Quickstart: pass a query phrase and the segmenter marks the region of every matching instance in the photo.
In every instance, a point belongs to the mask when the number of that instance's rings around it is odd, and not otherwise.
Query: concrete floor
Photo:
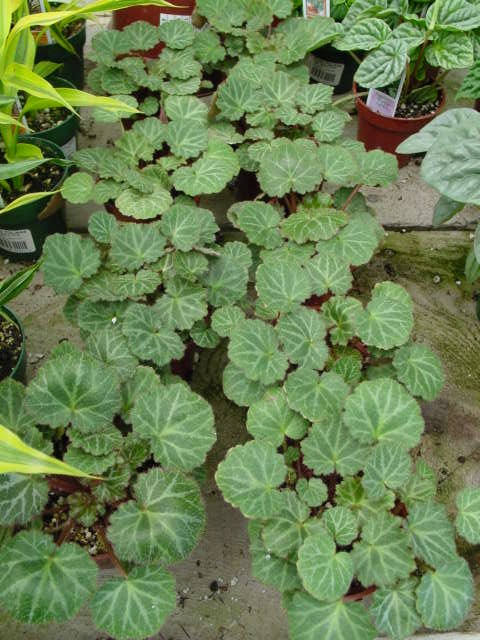
[[[421,446],[422,455],[438,472],[442,499],[451,507],[453,492],[463,485],[480,486],[480,325],[475,317],[473,297],[480,289],[467,285],[463,276],[463,261],[471,240],[471,224],[479,216],[472,210],[451,224],[450,230],[431,230],[431,217],[437,194],[420,181],[418,165],[413,163],[403,169],[397,184],[387,189],[364,190],[380,220],[390,231],[382,249],[372,263],[358,272],[359,290],[367,290],[376,280],[389,278],[407,287],[416,304],[416,336],[419,342],[429,343],[444,361],[447,383],[440,399],[423,406],[428,428]],[[213,481],[214,470],[230,446],[245,440],[244,412],[222,397],[220,375],[226,360],[224,348],[202,355],[193,384],[212,404],[215,412],[218,441],[208,460],[208,476],[204,491],[208,519],[205,537],[190,558],[174,567],[180,604],[156,640],[287,640],[286,622],[278,594],[255,581],[251,576],[245,520],[222,500]],[[29,354],[28,375],[32,376],[54,346],[66,338],[80,343],[77,332],[62,317],[63,298],[54,296],[38,274],[33,285],[11,305],[24,320]],[[33,628],[0,618],[0,640],[108,640],[93,628],[86,609],[71,623]],[[109,127],[94,127],[86,113],[79,139],[80,147],[101,144],[115,136],[117,129]],[[480,639],[480,603],[478,599],[461,633],[423,637],[450,640],[464,637]],[[70,229],[83,230],[94,207],[69,207],[67,218]],[[230,192],[203,202],[214,209],[220,221],[232,197]],[[480,587],[480,548],[463,547],[462,551],[469,561]],[[0,278],[21,267],[0,261]],[[209,587],[216,580],[222,589],[215,593]]]

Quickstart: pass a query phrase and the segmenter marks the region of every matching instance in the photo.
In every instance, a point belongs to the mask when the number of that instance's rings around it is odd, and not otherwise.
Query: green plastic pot
[[[64,210],[63,201],[59,194],[53,197],[47,196],[29,204],[24,205],[4,214],[0,214],[0,254],[14,261],[32,261],[38,259],[41,255],[44,242],[47,236],[56,233],[64,233],[66,229],[64,219]],[[64,158],[64,154],[56,144],[50,141],[30,136],[27,141],[40,147],[45,154],[51,157]],[[58,189],[66,177],[68,170],[66,167],[58,184],[51,186],[50,190]]]
[[[10,374],[9,377],[26,384],[26,374],[27,358],[25,334],[22,323],[12,310],[7,307],[3,307],[2,311],[15,323],[20,330],[22,338],[22,345],[20,355],[14,368]]]
[[[71,112],[62,123],[49,129],[25,135],[25,137],[32,137],[53,142],[61,149],[67,158],[76,150],[76,135],[80,121],[79,117]],[[59,77],[54,77],[49,80],[54,87],[64,87],[75,88],[75,86],[69,81]]]
[[[50,61],[64,65],[59,70],[59,75],[68,80],[79,89],[83,89],[84,85],[84,47],[86,40],[86,25],[84,24],[82,29],[70,38],[68,40],[74,49],[76,54],[71,53],[56,43],[48,44],[38,44],[36,51],[35,62],[44,61]]]

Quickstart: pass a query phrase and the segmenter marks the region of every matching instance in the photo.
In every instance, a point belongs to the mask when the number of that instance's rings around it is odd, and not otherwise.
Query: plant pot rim
[[[42,131],[36,131],[31,134],[26,134],[30,139],[37,137],[42,140],[40,133],[46,136],[54,134],[63,128],[69,125],[75,121],[79,122],[80,118],[74,112],[69,112],[69,114],[62,123],[49,128]],[[75,85],[67,79],[60,76],[53,76],[50,80],[54,87],[61,86],[63,85],[55,84],[59,82],[65,83],[67,88],[76,89]]]
[[[53,150],[58,158],[65,159],[65,155],[60,147],[54,142],[50,140],[33,135],[28,135],[26,136],[19,136],[19,140],[22,140],[26,142],[31,143],[39,147],[44,151],[43,147],[47,147],[47,151],[49,146],[53,147]],[[63,168],[63,172],[61,176],[58,181],[51,188],[57,190],[66,178],[68,173],[69,167],[67,166]],[[12,213],[16,212],[13,209]]]
[[[355,81],[353,85],[353,90],[355,97],[356,106],[365,112],[371,114],[380,121],[382,120],[400,125],[403,122],[406,126],[410,123],[416,125],[425,121],[425,124],[438,114],[444,108],[446,100],[446,93],[443,87],[438,88],[441,96],[440,103],[435,112],[435,114],[429,114],[408,118],[403,118],[392,116],[385,116],[370,109],[362,98],[358,97],[358,87]]]
[[[23,325],[21,321],[17,315],[7,306],[3,306],[2,309],[11,320],[16,324],[19,329],[21,334],[22,342],[21,350],[16,363],[14,367],[8,376],[10,378],[14,378],[18,373],[22,365],[22,361],[26,358],[26,344],[25,333]]]

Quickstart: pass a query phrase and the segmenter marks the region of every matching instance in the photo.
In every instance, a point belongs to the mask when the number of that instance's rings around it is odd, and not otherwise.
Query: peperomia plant
[[[445,75],[449,70],[469,67],[473,64],[476,32],[480,26],[480,8],[475,3],[458,0],[436,0],[432,2],[419,2],[412,0],[405,2],[388,2],[384,0],[355,0],[343,21],[344,33],[333,45],[340,50],[367,52],[355,76],[358,85],[367,88],[396,89],[403,74],[406,74],[401,101],[420,104],[436,100]]]
[[[419,132],[406,140],[398,148],[401,153],[426,153],[421,169],[422,178],[441,193],[434,211],[433,224],[440,225],[448,221],[463,210],[466,204],[480,205],[480,195],[478,177],[474,165],[478,140],[477,134],[480,130],[480,115],[476,110],[465,108],[451,109],[436,118]],[[466,260],[465,274],[469,282],[475,282],[480,276],[480,224],[476,230],[473,247]]]
[[[285,218],[278,207],[259,202],[234,204],[229,216],[261,250],[255,277],[256,298],[252,316],[246,318],[237,305],[216,310],[212,317],[212,327],[228,340],[229,363],[224,374],[224,391],[239,406],[248,406],[246,425],[253,440],[230,450],[215,476],[224,498],[250,519],[249,532],[254,576],[283,592],[291,640],[314,640],[328,636],[340,640],[370,640],[383,633],[396,640],[407,637],[422,626],[443,630],[457,627],[464,620],[473,598],[473,580],[466,561],[457,555],[454,530],[444,506],[435,502],[436,480],[432,470],[409,452],[418,445],[425,425],[415,397],[432,401],[443,387],[443,372],[438,358],[428,347],[412,343],[413,305],[408,292],[394,282],[378,282],[366,304],[353,295],[351,268],[368,261],[381,236],[362,198],[357,194],[354,207],[335,209],[329,197],[309,196],[294,213]],[[458,499],[457,531],[471,542],[480,542],[479,490],[465,490]],[[357,601],[373,596],[367,607]],[[464,521],[464,508],[471,525]]]

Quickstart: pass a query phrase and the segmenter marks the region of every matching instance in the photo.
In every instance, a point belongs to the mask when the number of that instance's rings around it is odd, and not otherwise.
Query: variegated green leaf
[[[263,440],[271,443],[276,446],[280,446],[286,437],[298,440],[304,436],[308,427],[308,423],[300,415],[289,408],[283,390],[278,387],[267,392],[262,399],[256,402],[251,405],[247,414],[247,430],[258,440]]]
[[[348,216],[344,213],[331,208],[314,208],[300,207],[297,211],[286,218],[282,223],[282,232],[284,236],[298,243],[302,244],[308,241],[312,241],[327,240],[335,235],[338,229],[348,223]]]
[[[358,526],[355,516],[346,507],[337,506],[324,511],[322,518],[322,523],[332,536],[338,546],[347,546],[358,536]]]
[[[154,306],[154,310],[159,316],[163,324],[169,328],[183,330],[191,329],[195,322],[204,318],[207,314],[208,309],[206,300],[207,296],[206,290],[202,286],[175,278],[167,283],[165,295],[161,296]]]
[[[62,234],[54,234],[46,239],[43,250],[44,259],[42,265],[45,283],[53,288],[58,293],[72,293],[78,290],[84,280],[97,272],[100,265],[100,254],[91,239],[82,237],[75,233]]]
[[[134,271],[146,264],[153,263],[163,255],[166,242],[165,239],[154,226],[146,225],[127,224],[114,231],[111,237],[111,244],[110,257],[114,264],[123,269],[130,271]]]
[[[252,567],[252,573],[255,578],[267,585],[272,586],[282,592],[291,592],[301,588],[301,582],[294,564],[286,560],[277,557],[269,552],[265,547],[260,535],[262,527],[257,521],[254,520],[249,522],[248,526],[250,541],[250,552]]]
[[[444,384],[444,375],[442,365],[439,359],[428,347],[421,345],[410,345],[397,350],[393,360],[393,364],[396,370],[398,378],[408,389],[413,395],[418,396],[426,400],[434,400],[440,392]]]
[[[279,338],[290,361],[301,366],[320,370],[324,367],[328,354],[328,348],[325,340],[326,334],[325,324],[320,314],[313,310],[304,307],[300,308],[280,317],[277,327]]]
[[[242,369],[230,362],[225,368],[223,374],[223,389],[227,398],[239,406],[249,406],[263,397],[267,387],[260,382],[251,380],[246,377]]]
[[[281,219],[279,212],[271,205],[261,202],[241,202],[233,205],[228,212],[228,216],[237,227],[244,232],[251,243],[270,249],[274,249],[282,244],[279,226]]]
[[[305,367],[301,367],[288,375],[285,385],[289,406],[307,419],[316,422],[334,418],[339,415],[343,407],[349,388],[338,374],[331,372],[324,373],[320,375],[315,371]]]
[[[289,312],[296,308],[298,304],[303,302],[311,296],[313,287],[309,276],[306,270],[299,265],[289,263],[285,260],[265,262],[258,267],[256,274],[256,289],[261,301],[274,311],[283,312]]]
[[[378,589],[373,596],[373,603],[370,610],[374,616],[375,625],[379,632],[387,634],[394,640],[403,640],[414,633],[421,625],[421,620],[416,608],[416,599],[415,592],[418,582],[414,579],[408,579],[385,589]]]
[[[114,370],[120,381],[123,381],[131,377],[138,362],[129,349],[126,338],[124,337],[119,329],[103,329],[92,334],[86,341],[86,346],[87,352]]]
[[[2,526],[21,525],[25,524],[35,516],[40,514],[48,500],[48,484],[43,478],[33,475],[23,475],[10,473],[0,475],[0,523]]]
[[[405,486],[410,476],[411,470],[411,460],[409,454],[400,446],[396,446],[389,443],[376,445],[364,466],[364,474],[362,479],[362,483],[369,496],[373,498],[381,498],[388,489],[397,490]]]
[[[479,544],[480,540],[480,489],[476,488],[465,488],[456,496],[456,504],[458,512],[455,523],[457,530],[463,538],[472,544]]]
[[[434,567],[438,567],[445,562],[455,557],[456,553],[454,526],[449,519],[445,507],[432,501],[423,503],[417,503],[410,507],[407,520],[408,530],[415,555]]]
[[[225,143],[217,140],[210,140],[208,147],[204,154],[190,166],[179,168],[173,175],[173,183],[175,188],[191,196],[203,195],[220,192],[232,178],[236,176],[239,170],[239,165],[235,154],[231,147]]]

